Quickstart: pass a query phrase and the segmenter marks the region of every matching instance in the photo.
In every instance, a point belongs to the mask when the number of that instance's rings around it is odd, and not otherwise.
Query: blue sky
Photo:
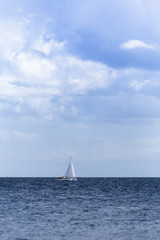
[[[56,176],[63,175],[66,169],[70,154],[73,159],[77,176],[104,176],[108,177],[145,176],[160,176],[160,99],[159,95],[160,89],[160,46],[159,17],[160,5],[158,0],[151,1],[147,0],[115,0],[111,1],[101,0],[64,0],[60,1],[56,0],[20,0],[0,0],[0,143],[0,153],[1,157],[0,166],[0,176]]]

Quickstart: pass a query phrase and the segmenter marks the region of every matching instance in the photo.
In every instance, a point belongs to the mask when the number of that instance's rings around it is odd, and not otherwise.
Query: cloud
[[[143,97],[149,94],[153,103],[157,103],[155,109],[159,108],[159,103],[158,99],[153,101],[152,94],[159,85],[158,79],[160,74],[157,72],[140,70],[135,68],[126,68],[118,69],[110,67],[106,64],[91,60],[83,59],[69,52],[67,48],[67,41],[63,40],[57,40],[54,33],[50,34],[43,29],[29,41],[33,30],[31,27],[32,19],[28,18],[28,20],[20,18],[19,20],[15,19],[11,19],[4,24],[0,23],[0,28],[3,28],[2,35],[3,43],[0,47],[0,52],[4,54],[0,55],[0,60],[3,66],[0,71],[0,112],[7,116],[14,115],[23,116],[28,115],[37,116],[49,120],[57,118],[72,119],[100,119],[105,120],[111,118],[125,118],[133,116],[140,117],[146,116],[146,112],[142,110],[139,114],[142,105],[146,105],[145,101],[150,101],[150,97]],[[137,40],[128,41],[128,47],[147,47],[152,46]],[[150,111],[147,116],[155,116],[155,111]],[[139,105],[138,101],[136,100],[137,92],[139,93],[138,100],[143,103]]]
[[[11,134],[11,136],[13,139],[24,140],[31,140],[38,139],[38,138],[37,134],[33,133],[25,133],[17,131],[13,131]]]
[[[147,154],[148,158],[155,158],[159,159],[160,153],[159,145],[160,141],[160,136],[158,135],[156,135],[153,137],[141,139],[138,139],[137,142],[137,144],[141,150],[141,152],[142,156],[146,156]]]
[[[40,138],[36,135],[38,134],[32,133],[26,133],[18,131],[9,131],[5,129],[0,129],[0,140],[4,142],[14,140],[19,140],[21,141],[30,140],[28,141],[32,140]]]
[[[33,46],[34,49],[42,53],[43,53],[48,56],[52,51],[54,54],[60,52],[64,50],[65,42],[66,41],[62,42],[59,42],[55,40],[55,36],[53,35],[49,36],[44,33],[44,35],[47,40],[47,41],[44,40],[43,35],[43,34],[41,35],[39,39],[37,39],[37,42],[36,40]]]
[[[61,97],[63,99],[67,95],[84,95],[91,91],[108,87],[114,79],[116,75],[116,70],[108,67],[107,65],[89,60],[83,60],[67,52],[65,48],[65,42],[55,40],[54,34],[48,37],[48,32],[44,33],[44,30],[30,42],[29,38],[31,34],[30,29],[30,18],[28,21],[21,19],[17,20],[10,20],[4,24],[0,23],[0,29],[3,28],[2,34],[3,43],[0,47],[0,52],[3,53],[0,58],[1,63],[6,66],[0,70],[0,89],[1,105],[3,105],[0,110],[5,108],[7,102],[8,113],[11,114],[23,114],[31,112],[39,113],[41,115],[49,118],[53,115],[54,109],[58,110],[55,100],[57,96]],[[79,109],[73,105],[70,108],[73,115],[77,114]],[[4,40],[8,38],[8,42]],[[60,109],[64,109],[63,105]]]
[[[160,20],[159,10],[160,4],[157,0],[153,1],[136,0],[132,1],[122,0],[120,3],[115,0],[109,3],[103,0],[101,1],[94,0],[93,2],[87,1],[81,1],[75,2],[70,0],[65,9],[65,14],[63,14],[63,5],[58,4],[58,12],[59,16],[55,12],[57,22],[62,19],[58,17],[63,15],[63,23],[60,27],[56,27],[57,34],[60,36],[60,39],[66,40],[66,45],[71,52],[83,59],[91,59],[105,64],[109,66],[119,68],[130,67],[134,67],[146,69],[152,69],[156,70],[160,68],[160,56],[159,51],[160,33],[156,30],[159,28],[158,24]],[[125,49],[135,49],[136,51],[122,51],[123,43],[127,45]]]
[[[28,22],[27,19],[23,18],[22,20],[21,18],[17,20],[13,19],[10,19],[5,22],[1,21],[0,24],[0,30],[1,34],[0,43],[0,49],[1,57],[4,61],[6,59],[7,61],[11,59],[13,55],[18,53],[22,50],[25,45],[27,34],[27,26]]]
[[[140,40],[128,40],[128,41],[121,44],[120,47],[123,49],[129,49],[142,48],[154,50],[156,50],[156,47],[153,45],[147,44],[144,42]]]

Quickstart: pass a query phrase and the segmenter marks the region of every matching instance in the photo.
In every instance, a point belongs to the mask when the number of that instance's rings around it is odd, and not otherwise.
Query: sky
[[[160,33],[159,29],[160,15],[160,4],[159,0],[74,0],[0,0],[0,157],[0,177],[51,177],[62,176],[65,172],[69,162],[69,157],[72,156],[77,177],[160,177]]]

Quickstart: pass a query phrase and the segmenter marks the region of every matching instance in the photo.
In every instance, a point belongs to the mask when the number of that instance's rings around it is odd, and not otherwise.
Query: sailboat
[[[66,172],[64,176],[62,177],[57,178],[60,180],[67,180],[74,181],[72,180],[76,181],[77,179],[75,173],[74,166],[73,168],[73,163],[71,157],[70,158],[70,162]]]

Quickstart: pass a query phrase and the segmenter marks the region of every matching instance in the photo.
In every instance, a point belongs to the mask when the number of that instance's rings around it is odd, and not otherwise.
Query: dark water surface
[[[77,240],[81,239],[94,240],[101,239],[128,240],[137,239],[141,240],[146,239],[160,239],[160,178],[79,178],[78,181],[59,181],[54,178],[0,178],[0,239],[5,240],[48,240],[73,239]]]

